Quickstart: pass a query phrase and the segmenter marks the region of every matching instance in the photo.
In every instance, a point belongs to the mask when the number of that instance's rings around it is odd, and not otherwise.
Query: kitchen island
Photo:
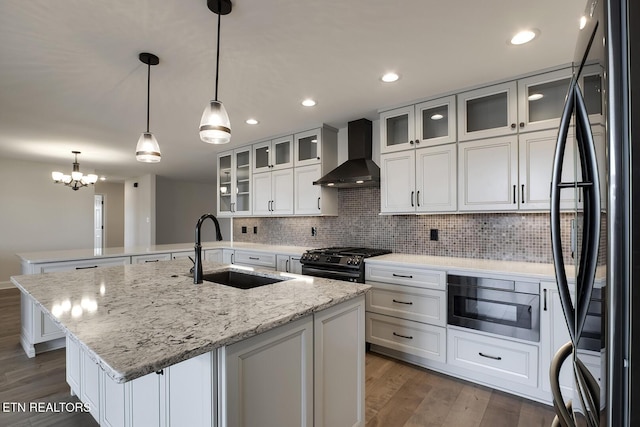
[[[282,281],[250,289],[240,289],[211,282],[195,285],[189,273],[190,260],[178,259],[154,264],[103,267],[87,270],[12,277],[11,281],[65,331],[67,342],[67,379],[73,392],[91,408],[93,416],[103,425],[360,425],[364,423],[364,295],[369,286],[256,269],[249,273]],[[242,272],[241,268],[204,261],[205,274],[231,269]]]

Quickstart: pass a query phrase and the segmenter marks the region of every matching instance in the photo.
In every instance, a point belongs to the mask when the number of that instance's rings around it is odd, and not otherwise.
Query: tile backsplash
[[[427,255],[549,263],[553,262],[550,241],[549,213],[493,213],[414,215],[379,215],[380,201],[380,190],[376,188],[339,189],[339,217],[313,217],[235,218],[233,222],[234,241],[302,246],[317,248],[329,246],[362,246],[388,249],[397,253],[422,254]],[[571,216],[562,214],[562,230],[568,234],[562,238],[567,245],[570,239],[568,233]],[[438,241],[430,240],[431,229],[438,229]],[[566,260],[571,255],[568,247],[564,251]],[[317,236],[312,236],[312,227],[317,227]],[[248,232],[242,233],[243,225]],[[257,226],[257,234],[252,233]]]

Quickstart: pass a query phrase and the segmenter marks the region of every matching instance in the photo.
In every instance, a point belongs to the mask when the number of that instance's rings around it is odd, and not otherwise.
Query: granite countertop
[[[254,269],[256,274],[289,280],[248,290],[243,290],[208,282],[195,286],[188,272],[192,264],[187,258],[150,264],[117,266],[77,271],[15,276],[10,279],[21,291],[31,296],[71,337],[75,338],[94,360],[117,382],[125,382],[223,346],[228,345],[363,294],[369,289],[368,285]],[[229,268],[240,270],[247,269],[203,261],[204,273]]]
[[[194,251],[194,242],[188,243],[155,245],[147,246],[123,247],[105,248],[100,250],[88,249],[81,249],[59,250],[27,252],[15,254],[24,262],[34,264],[38,263],[81,260],[97,258],[110,258],[124,256],[146,255],[162,253]],[[301,255],[306,251],[314,248],[296,246],[263,244],[242,242],[218,241],[212,242],[202,242],[202,250],[213,249],[233,249],[250,250],[262,252],[286,254],[291,255]]]

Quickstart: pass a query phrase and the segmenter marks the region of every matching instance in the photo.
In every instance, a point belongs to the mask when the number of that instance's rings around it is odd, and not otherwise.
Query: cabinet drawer
[[[40,265],[38,268],[37,273],[44,273],[55,272],[95,268],[101,266],[110,266],[130,264],[130,257],[118,257],[114,258],[91,259],[72,261],[49,263]]]
[[[276,268],[276,258],[275,254],[267,254],[259,252],[250,252],[240,251],[236,250],[235,253],[233,263],[238,264],[269,267]]]
[[[132,264],[137,264],[154,263],[160,261],[164,261],[171,260],[171,253],[163,253],[161,254],[142,255],[136,256],[131,256]]]
[[[372,312],[439,326],[446,326],[446,292],[440,290],[424,289],[399,285],[392,285],[374,282],[369,282],[373,287],[370,291],[366,293],[366,310]]]
[[[365,282],[368,283],[369,281],[387,283],[391,283],[419,287],[446,290],[446,273],[443,271],[439,271],[415,268],[407,268],[401,267],[365,264]]]
[[[538,348],[531,345],[490,337],[479,334],[466,332],[449,328],[448,333],[448,363],[454,366],[458,366],[484,374],[534,387],[537,387]]]
[[[367,342],[424,358],[444,363],[446,359],[446,328],[424,324],[373,313],[366,313],[366,338]]]

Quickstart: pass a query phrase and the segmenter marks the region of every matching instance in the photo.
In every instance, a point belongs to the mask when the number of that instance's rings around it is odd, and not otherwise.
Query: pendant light
[[[207,5],[210,10],[218,15],[217,42],[216,67],[215,92],[215,99],[210,101],[208,105],[206,106],[201,119],[199,131],[201,140],[204,142],[214,144],[224,144],[230,142],[231,136],[231,127],[228,115],[224,106],[218,99],[218,81],[219,67],[220,45],[220,29],[221,15],[226,15],[230,13],[232,9],[232,5],[230,0],[207,0]]]
[[[141,162],[152,163],[160,162],[161,156],[159,145],[155,137],[149,130],[150,86],[150,71],[151,65],[157,65],[159,62],[159,58],[153,54],[144,52],[139,54],[139,60],[148,66],[147,91],[147,126],[146,131],[141,134],[136,147],[136,160]]]

